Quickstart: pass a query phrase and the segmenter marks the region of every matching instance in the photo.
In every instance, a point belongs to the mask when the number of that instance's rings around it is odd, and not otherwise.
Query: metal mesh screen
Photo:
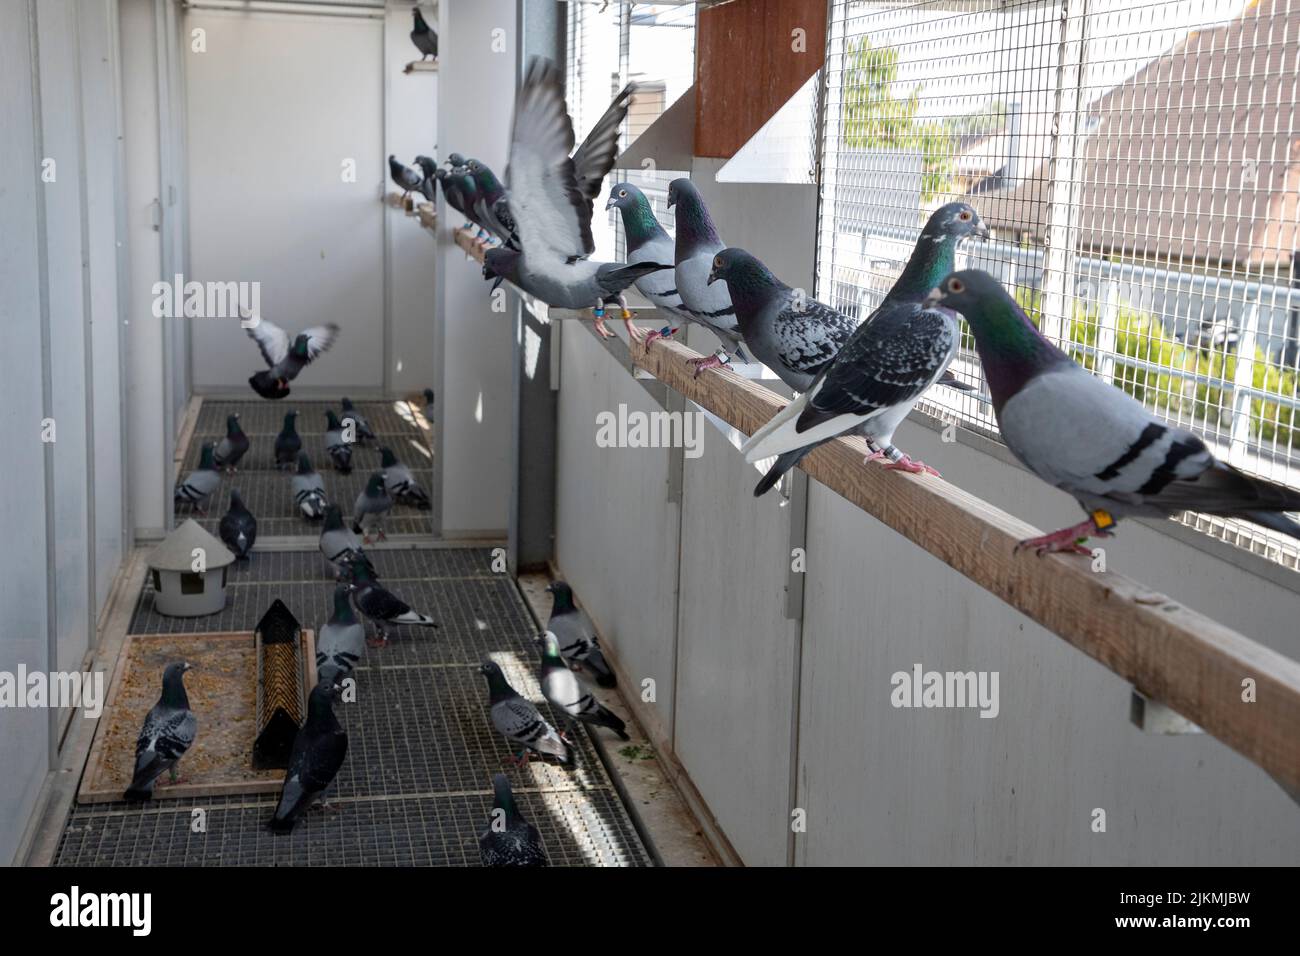
[[[967,247],[957,266],[987,269],[1010,289],[1045,333],[1093,372],[1136,396],[1165,419],[1201,434],[1221,458],[1246,471],[1300,488],[1300,318],[1296,242],[1300,158],[1294,152],[1300,0],[1185,0],[1139,3],[1123,0],[875,3],[835,0],[829,25],[821,214],[817,274],[819,297],[865,319],[897,277],[930,210],[956,198],[971,202],[994,231],[992,240]],[[1296,542],[1240,521],[1187,515],[1186,522],[1295,567]],[[917,408],[996,436],[992,409],[968,394],[936,387]],[[952,370],[965,381],[983,384],[972,341],[966,333]]]

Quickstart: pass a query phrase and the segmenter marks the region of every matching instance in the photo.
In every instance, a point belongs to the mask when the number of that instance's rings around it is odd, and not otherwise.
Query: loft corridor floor
[[[324,798],[333,809],[308,813],[290,835],[274,835],[264,825],[275,807],[276,795],[168,799],[163,795],[142,806],[121,802],[74,806],[58,843],[55,865],[478,865],[477,837],[487,824],[492,802],[491,776],[506,771],[524,815],[539,828],[552,865],[651,865],[651,860],[604,766],[583,731],[573,735],[578,759],[571,770],[535,761],[521,769],[505,768],[511,749],[490,723],[479,662],[490,657],[500,663],[514,687],[539,705],[554,724],[536,682],[535,624],[515,581],[492,571],[489,549],[403,545],[400,539],[371,551],[385,587],[439,622],[440,629],[397,628],[385,648],[368,648],[356,672],[357,701],[335,705],[349,738],[348,758]],[[315,546],[316,527],[294,516],[288,476],[274,473],[270,449],[283,412],[266,404],[213,402],[203,407],[185,463],[196,461],[198,444],[220,434],[233,407],[253,445],[236,477],[223,479],[223,489],[257,487],[262,498],[245,495],[263,533],[303,538],[289,550],[255,550],[250,562],[230,577],[226,608],[210,617],[178,619],[157,614],[148,578],[136,599],[127,634],[250,631],[275,598],[282,600],[304,626],[319,630],[332,608],[333,576]],[[422,441],[419,426],[402,421],[390,403],[357,403],[381,437],[406,442]],[[304,448],[318,447],[324,428],[323,403],[298,403]],[[336,476],[320,461],[328,490],[350,504],[371,469],[359,466],[351,476]],[[413,533],[427,533],[428,517],[405,508],[399,517]],[[226,503],[214,500],[204,526],[214,529]],[[191,832],[192,810],[206,810],[206,832]],[[273,525],[278,531],[264,531],[260,502]],[[410,463],[415,454],[397,453]]]

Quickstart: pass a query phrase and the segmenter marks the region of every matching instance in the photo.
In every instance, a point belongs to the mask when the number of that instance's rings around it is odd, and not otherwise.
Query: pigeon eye
[[[963,211],[959,218],[963,221],[969,221],[971,218],[971,213],[968,211]]]
[[[715,257],[713,264],[715,269],[719,269],[723,267],[723,263],[720,257]]]
[[[953,293],[960,293],[963,291],[964,287],[963,283],[959,280],[954,278],[949,281],[948,286],[949,291]]]
[[[628,195],[627,194],[626,190],[620,190],[619,192],[619,196],[620,198],[624,198]]]

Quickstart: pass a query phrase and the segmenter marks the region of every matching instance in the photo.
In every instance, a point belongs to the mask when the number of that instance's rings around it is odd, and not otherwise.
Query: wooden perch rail
[[[1016,543],[1040,531],[939,478],[906,474],[863,465],[865,441],[855,437],[835,439],[806,457],[800,466],[812,477],[1122,677],[1144,696],[1165,704],[1267,771],[1294,797],[1300,800],[1300,664],[1116,572],[1094,572],[1084,556],[1013,554]],[[764,387],[728,371],[707,371],[697,379],[688,361],[699,354],[675,341],[658,340],[648,348],[632,347],[632,362],[666,385],[750,436],[786,404],[784,399]],[[1243,702],[1243,680],[1255,681],[1255,701]],[[481,260],[481,246],[456,239],[472,255]]]

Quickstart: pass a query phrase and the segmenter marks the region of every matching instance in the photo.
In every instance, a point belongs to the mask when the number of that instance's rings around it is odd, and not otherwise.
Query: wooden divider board
[[[195,743],[177,765],[181,781],[171,786],[165,773],[155,786],[155,797],[200,797],[279,792],[283,778],[282,770],[256,771],[251,766],[252,747],[256,736],[256,649],[253,631],[126,636],[114,671],[104,711],[99,720],[76,800],[82,804],[120,801],[133,773],[136,743],[144,718],[161,693],[161,670],[169,661],[186,660],[196,666],[185,675],[187,695],[198,722]],[[311,689],[316,681],[314,631],[301,632],[304,686]]]

